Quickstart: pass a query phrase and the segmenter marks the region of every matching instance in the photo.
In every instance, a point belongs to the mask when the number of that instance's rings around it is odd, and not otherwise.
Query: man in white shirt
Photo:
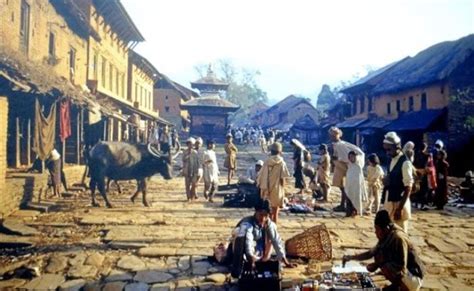
[[[394,132],[389,132],[384,136],[383,147],[387,154],[391,159],[387,175],[384,181],[386,192],[384,195],[384,207],[388,212],[393,222],[401,227],[408,234],[408,221],[411,217],[411,203],[409,198],[414,180],[413,174],[414,170],[413,166],[410,160],[403,154],[401,146],[401,138]]]
[[[331,127],[328,132],[330,138],[332,142],[333,150],[333,155],[332,159],[334,166],[334,171],[332,185],[333,186],[340,188],[341,194],[341,204],[333,209],[335,211],[346,212],[346,204],[347,198],[345,190],[345,182],[349,161],[348,156],[349,152],[354,151],[357,155],[361,156],[361,160],[364,161],[364,154],[362,150],[355,145],[348,142],[341,140],[342,132],[339,128],[335,127]]]
[[[239,177],[239,183],[248,184],[255,184],[258,174],[262,167],[264,163],[262,160],[258,160],[254,166],[248,168],[245,176],[243,176]]]

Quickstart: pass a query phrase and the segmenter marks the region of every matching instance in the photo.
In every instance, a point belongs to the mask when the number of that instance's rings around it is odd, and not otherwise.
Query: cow
[[[146,197],[147,187],[147,179],[152,176],[158,173],[166,179],[172,179],[172,162],[176,155],[172,158],[171,153],[163,154],[159,152],[150,144],[133,144],[125,142],[99,142],[90,150],[89,155],[88,164],[90,171],[90,186],[92,202],[92,206],[97,207],[99,206],[95,198],[95,189],[97,187],[105,202],[108,208],[113,208],[107,196],[106,185],[106,178],[117,181],[122,180],[130,180],[135,179],[137,182],[137,191],[130,197],[133,203],[138,194],[142,191],[142,201],[145,206],[151,206]],[[180,152],[178,147],[177,152]]]

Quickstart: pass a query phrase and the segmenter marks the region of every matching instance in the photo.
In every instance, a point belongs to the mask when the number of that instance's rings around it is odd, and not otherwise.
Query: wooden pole
[[[21,148],[20,143],[20,138],[21,134],[20,129],[20,121],[18,117],[16,119],[16,136],[15,134],[16,142],[16,148],[15,167],[18,168],[19,168],[21,164],[20,157],[20,152]]]
[[[28,119],[27,134],[27,163],[29,167],[31,164],[31,158],[32,160],[31,153],[31,119]]]
[[[62,165],[65,165],[66,157],[66,140],[65,140],[61,142],[62,150]]]
[[[80,164],[80,146],[81,128],[81,120],[82,108],[81,108],[77,111],[76,122],[76,164]]]

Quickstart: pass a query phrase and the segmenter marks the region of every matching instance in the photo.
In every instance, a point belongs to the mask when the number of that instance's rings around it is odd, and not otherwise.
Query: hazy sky
[[[368,66],[376,68],[420,51],[436,43],[448,40],[454,40],[474,32],[474,0],[401,0],[395,1],[373,0],[338,0],[310,1],[216,0],[121,0],[146,40],[137,46],[136,50],[150,60],[159,71],[186,86],[198,77],[193,68],[197,63],[208,63],[221,58],[230,59],[236,65],[260,70],[259,84],[267,92],[270,99],[279,100],[292,93],[303,94],[314,99],[324,83],[334,86],[343,80],[351,80],[357,75],[363,76]]]

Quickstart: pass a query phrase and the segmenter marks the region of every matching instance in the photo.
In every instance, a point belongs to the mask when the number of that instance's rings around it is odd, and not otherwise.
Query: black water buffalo
[[[160,153],[150,145],[140,144],[132,144],[124,142],[98,142],[91,150],[89,154],[88,164],[91,178],[90,185],[93,206],[98,206],[95,197],[96,186],[104,199],[107,207],[111,208],[112,206],[107,196],[106,187],[106,178],[117,181],[120,180],[131,180],[135,179],[137,182],[137,190],[131,198],[133,203],[140,191],[143,195],[143,205],[150,206],[146,198],[147,178],[159,173],[166,179],[172,179],[172,162],[173,158],[170,153],[167,155]]]

